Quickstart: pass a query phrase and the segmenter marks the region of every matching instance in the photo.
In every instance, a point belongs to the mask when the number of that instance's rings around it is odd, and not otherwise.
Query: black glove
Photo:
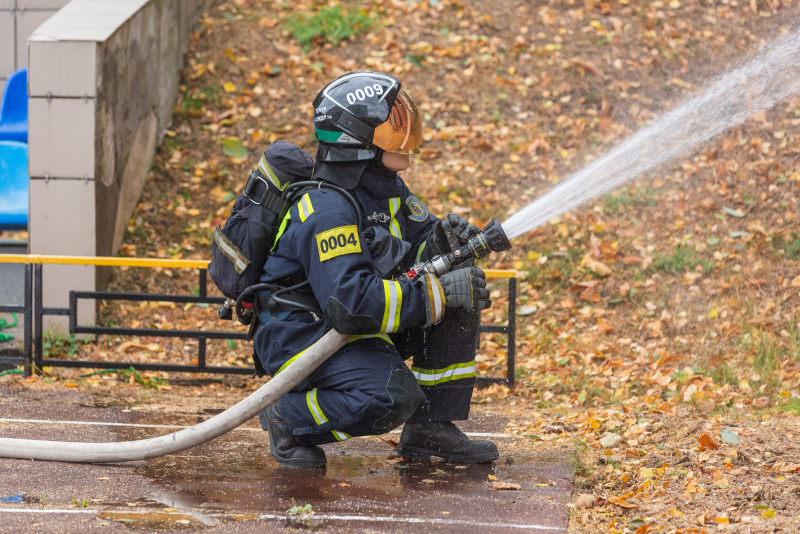
[[[462,307],[467,310],[478,309],[486,309],[490,307],[489,293],[486,288],[485,275],[483,271],[476,267],[468,267],[453,271],[438,278],[444,292],[447,307]]]
[[[390,274],[401,262],[411,249],[411,244],[392,235],[388,231],[381,227],[377,226],[372,226],[363,232],[363,236],[373,260],[374,271],[380,278],[384,278]]]
[[[445,254],[451,252],[452,248],[446,232],[450,231],[452,237],[456,239],[459,245],[465,245],[471,236],[478,234],[482,230],[471,224],[460,216],[454,213],[450,213],[442,220],[437,221],[434,225],[432,232],[435,244],[440,251]]]

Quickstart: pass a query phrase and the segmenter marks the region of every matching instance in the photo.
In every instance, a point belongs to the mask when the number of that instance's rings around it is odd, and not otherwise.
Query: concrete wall
[[[179,74],[190,35],[207,0],[73,0],[34,32],[28,41],[29,93],[30,252],[37,254],[59,254],[97,256],[114,255],[119,247],[130,216],[137,203],[156,149],[169,125],[176,99]],[[107,271],[89,267],[45,266],[44,306],[66,306],[70,290],[103,288]],[[84,324],[93,322],[93,310],[85,306],[79,320]]]
[[[14,71],[27,67],[27,48],[26,41],[33,31],[66,4],[69,0],[0,0],[0,93],[1,95],[7,79]]]

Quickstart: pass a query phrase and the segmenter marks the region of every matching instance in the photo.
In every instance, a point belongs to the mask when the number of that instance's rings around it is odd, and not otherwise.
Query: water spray
[[[776,39],[738,67],[714,79],[699,93],[654,121],[651,125],[641,130],[513,215],[502,224],[503,230],[512,239],[542,225],[549,220],[598,196],[609,192],[648,171],[688,153],[717,134],[743,123],[757,112],[766,110],[783,100],[800,92],[800,27]]]

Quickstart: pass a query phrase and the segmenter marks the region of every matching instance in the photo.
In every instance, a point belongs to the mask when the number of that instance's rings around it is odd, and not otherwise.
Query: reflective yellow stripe
[[[257,166],[262,175],[266,177],[268,180],[280,190],[282,191],[288,184],[282,184],[275,174],[264,155],[262,155]]]
[[[394,345],[390,338],[386,334],[382,333],[377,334],[361,335],[354,336],[347,342],[350,343],[362,339],[375,338],[379,338],[385,341],[390,344]]]
[[[236,272],[240,274],[247,268],[250,262],[232,241],[231,241],[223,234],[219,225],[217,225],[213,238],[223,255],[229,259],[234,265]]]
[[[426,246],[426,241],[423,241],[423,242],[419,248],[416,257],[415,263],[420,263],[421,261],[421,256]]]
[[[385,305],[384,312],[381,328],[381,332],[392,333],[396,332],[399,328],[400,317],[402,301],[402,287],[399,282],[383,280]]]
[[[275,238],[275,240],[270,250],[271,253],[277,245],[279,240],[285,231],[287,225],[291,218],[291,211],[288,211],[282,220]]]
[[[333,430],[332,433],[337,440],[339,441],[343,441],[351,438],[352,436],[346,433],[337,430]]]
[[[412,366],[411,370],[420,385],[434,385],[446,382],[460,379],[469,378],[476,376],[476,372],[475,361],[455,364],[443,369],[430,370]]]
[[[425,280],[428,291],[430,311],[432,324],[438,322],[443,316],[445,309],[444,305],[445,301],[443,289],[437,278],[431,274],[425,274]]]
[[[301,352],[291,358],[285,362],[273,376],[274,377],[278,375],[281,372],[293,362],[308,350],[308,348]]]
[[[309,197],[308,193],[306,193],[298,204],[298,210],[301,222],[305,222],[308,217],[314,213],[314,209]]]
[[[397,198],[392,198],[389,200],[390,206],[390,212],[391,216],[390,225],[390,231],[392,235],[402,240],[402,235],[399,223],[396,217],[401,207],[401,200],[398,196]]]
[[[317,400],[317,387],[307,392],[307,404],[309,409],[311,413],[318,425],[321,425],[328,421],[327,417],[325,416],[320,407]]]

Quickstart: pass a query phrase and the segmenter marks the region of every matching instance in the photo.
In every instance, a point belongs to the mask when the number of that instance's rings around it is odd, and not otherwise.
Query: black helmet
[[[314,108],[315,133],[319,143],[317,162],[356,162],[374,159],[380,150],[405,154],[418,153],[421,141],[421,122],[417,108],[409,94],[402,88],[399,80],[384,73],[369,71],[360,71],[341,76],[323,88],[313,102]]]

